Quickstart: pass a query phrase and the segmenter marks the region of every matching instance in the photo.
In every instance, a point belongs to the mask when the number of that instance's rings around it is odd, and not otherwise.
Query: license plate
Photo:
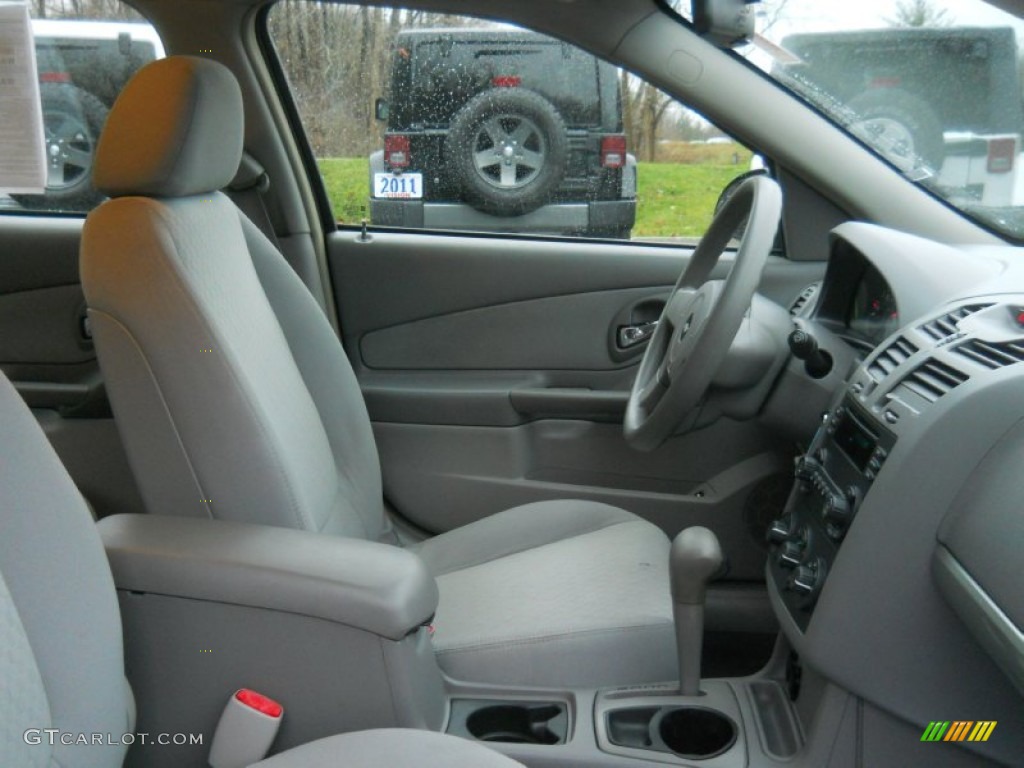
[[[378,198],[421,199],[423,195],[423,173],[382,173],[374,173],[374,196]]]

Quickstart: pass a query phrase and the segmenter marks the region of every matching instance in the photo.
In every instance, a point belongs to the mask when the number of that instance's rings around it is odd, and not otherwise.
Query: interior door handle
[[[617,344],[620,349],[628,349],[649,340],[654,333],[658,324],[657,320],[645,322],[619,326],[617,330]]]

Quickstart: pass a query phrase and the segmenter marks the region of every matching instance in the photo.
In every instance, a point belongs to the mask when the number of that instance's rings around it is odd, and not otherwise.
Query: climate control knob
[[[822,465],[814,457],[808,456],[803,456],[795,463],[795,478],[802,482],[806,482],[814,478]]]
[[[822,507],[823,516],[827,523],[842,528],[848,524],[851,510],[849,501],[844,496],[833,493],[829,493]]]
[[[787,540],[781,547],[777,558],[779,565],[785,568],[796,568],[802,563],[806,544],[800,540]]]
[[[773,521],[769,527],[767,533],[767,538],[770,543],[776,544],[780,544],[786,541],[790,538],[792,531],[792,520],[787,516]]]
[[[796,568],[788,581],[788,585],[791,590],[801,595],[810,595],[818,588],[820,576],[819,570],[815,564],[808,565],[804,564]]]
[[[786,588],[795,594],[799,604],[804,610],[809,610],[816,600],[826,579],[827,571],[827,566],[823,558],[819,557],[811,561],[802,564],[792,572],[786,583]]]

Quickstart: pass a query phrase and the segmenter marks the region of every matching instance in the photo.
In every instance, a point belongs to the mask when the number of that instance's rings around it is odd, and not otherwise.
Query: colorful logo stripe
[[[931,721],[921,736],[921,741],[937,741],[960,742],[966,741],[981,742],[987,741],[997,725],[997,721]]]
[[[968,741],[973,741],[982,742],[987,741],[996,727],[997,721],[978,721],[967,738]]]

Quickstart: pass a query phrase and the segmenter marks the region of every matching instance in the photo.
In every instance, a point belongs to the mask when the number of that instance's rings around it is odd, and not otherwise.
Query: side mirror
[[[390,114],[390,107],[388,101],[383,98],[377,98],[375,101],[375,118],[379,121],[386,121]]]
[[[756,13],[754,6],[761,0],[692,0],[692,11],[694,27],[701,36],[721,48],[732,48],[749,42],[754,38]]]

